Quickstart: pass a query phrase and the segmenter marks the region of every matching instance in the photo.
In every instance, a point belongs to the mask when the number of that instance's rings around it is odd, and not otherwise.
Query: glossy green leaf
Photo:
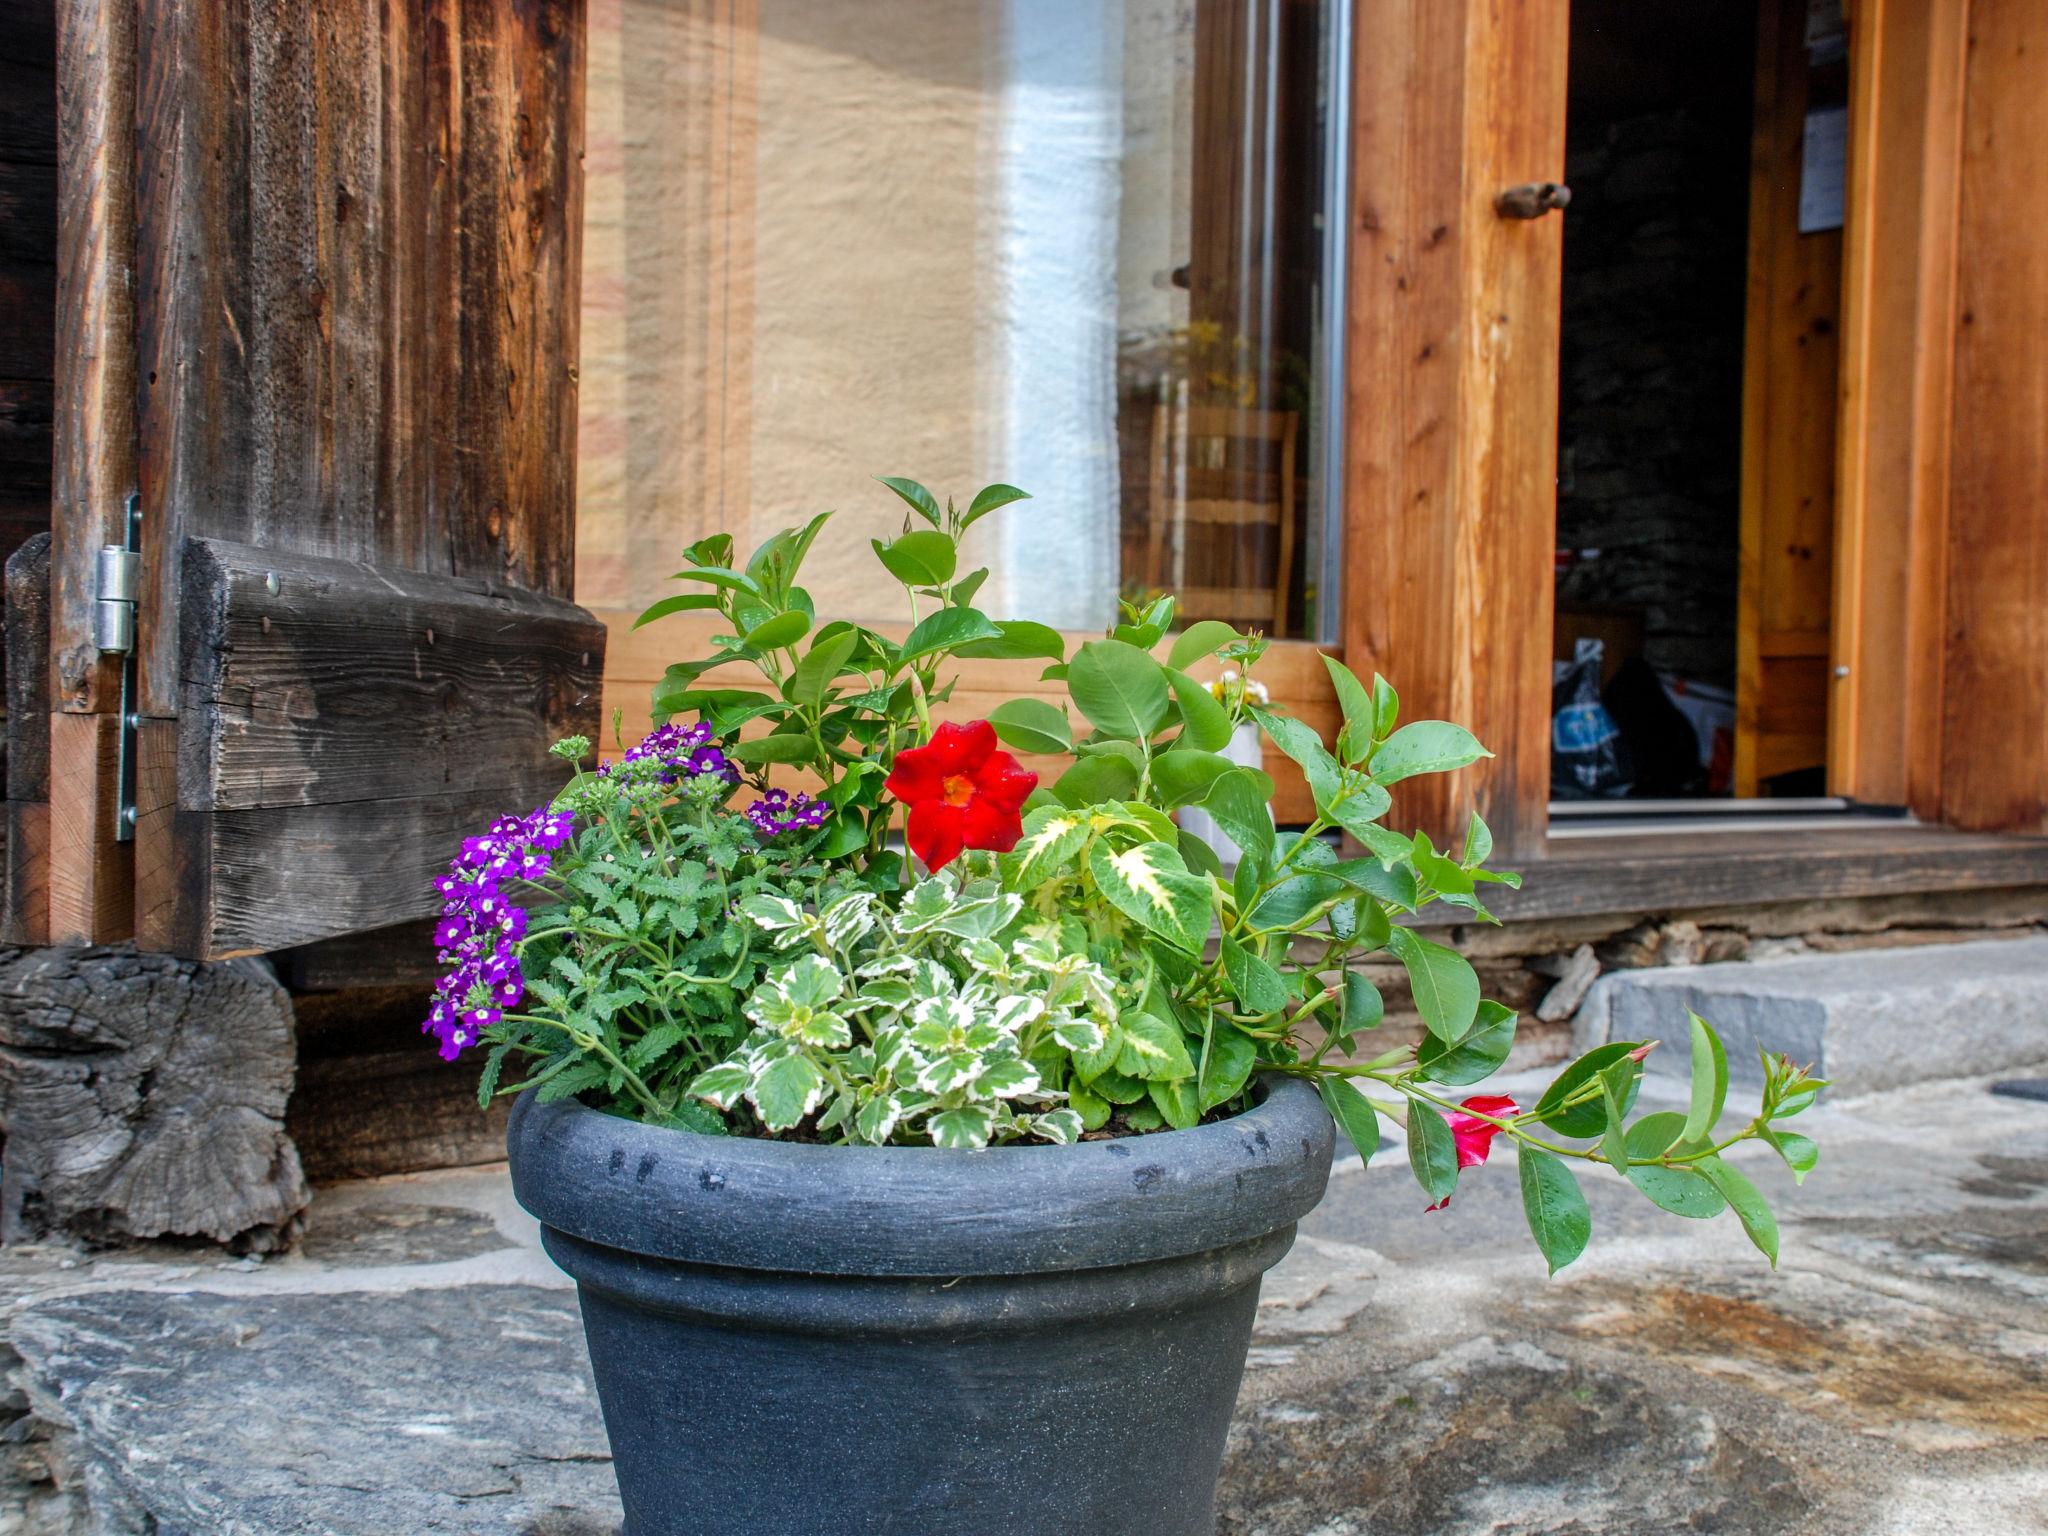
[[[1726,1054],[1718,1035],[1697,1014],[1688,1013],[1691,1035],[1691,1086],[1689,1107],[1680,1140],[1690,1143],[1706,1143],[1724,1108],[1728,1082]]]
[[[1661,1156],[1677,1141],[1684,1124],[1684,1115],[1670,1110],[1644,1115],[1627,1130],[1626,1145],[1630,1158],[1647,1158]]]
[[[691,567],[674,573],[673,579],[700,581],[742,592],[758,600],[764,596],[751,578],[733,570],[717,567]]]
[[[1029,493],[1010,485],[997,483],[986,486],[977,493],[959,523],[963,531],[985,516],[1005,506],[1030,497]]]
[[[919,529],[905,533],[886,544],[879,539],[870,541],[878,558],[893,576],[909,587],[937,587],[949,582],[957,567],[957,547],[952,537],[937,529]]]
[[[1236,1098],[1243,1090],[1255,1066],[1257,1051],[1255,1041],[1225,1020],[1216,1019],[1212,1025],[1205,1058],[1200,1064],[1199,1108],[1203,1114]]]
[[[1354,1147],[1367,1167],[1379,1144],[1380,1132],[1378,1114],[1355,1086],[1343,1078],[1324,1076],[1317,1079],[1319,1093],[1337,1125]]]
[[[1229,742],[1235,731],[1228,712],[1205,685],[1197,682],[1179,670],[1169,669],[1167,677],[1174,696],[1179,705],[1184,725],[1179,741],[1202,751],[1220,752]]]
[[[1393,733],[1398,716],[1399,699],[1395,690],[1387,680],[1376,673],[1373,680],[1374,732],[1376,739],[1384,739]]]
[[[1468,827],[1462,861],[1467,867],[1482,864],[1492,853],[1493,841],[1490,830],[1484,820],[1475,812],[1471,817]]]
[[[1112,736],[1139,739],[1149,737],[1167,717],[1169,691],[1165,669],[1140,649],[1117,640],[1097,640],[1083,644],[1068,665],[1067,682],[1074,704],[1100,730]]]
[[[1493,1074],[1507,1058],[1515,1038],[1517,1019],[1515,1011],[1489,999],[1480,1003],[1472,1028],[1454,1044],[1429,1035],[1417,1047],[1417,1064],[1422,1077],[1450,1086],[1462,1086],[1476,1083]]]
[[[1407,1150],[1411,1168],[1418,1182],[1434,1203],[1445,1200],[1453,1194],[1458,1176],[1457,1150],[1452,1131],[1442,1114],[1433,1107],[1418,1100],[1410,1099],[1407,1109]]]
[[[1302,768],[1317,806],[1321,808],[1329,804],[1343,786],[1342,772],[1335,758],[1327,751],[1315,730],[1302,721],[1256,708],[1251,712],[1266,734],[1282,752]]]
[[[906,663],[974,641],[998,637],[1001,631],[986,616],[974,609],[949,607],[930,614],[915,626],[903,643],[899,658]]]
[[[793,703],[814,707],[821,703],[832,683],[847,666],[860,641],[859,632],[849,628],[818,639],[795,669],[789,682],[789,697]]]
[[[786,610],[749,629],[745,636],[745,643],[752,649],[761,653],[793,645],[808,632],[811,622],[809,615],[797,610]]]
[[[994,638],[969,641],[955,648],[958,656],[973,659],[1018,659],[1048,658],[1056,662],[1064,657],[1065,641],[1058,631],[1042,624],[1029,621],[998,621],[996,626],[1000,633]]]
[[[636,629],[678,612],[718,609],[719,601],[715,595],[708,593],[686,593],[661,599],[651,605],[637,617],[632,628]]]
[[[988,718],[1000,740],[1019,751],[1040,754],[1069,754],[1073,747],[1070,724],[1063,711],[1045,700],[1033,698],[1020,698],[1000,704],[989,712]]]
[[[1221,943],[1221,958],[1231,990],[1245,1014],[1262,1017],[1276,1014],[1288,1007],[1291,994],[1281,975],[1264,959],[1227,936]]]
[[[900,497],[919,515],[935,527],[942,523],[942,514],[938,504],[930,491],[920,483],[906,478],[889,476],[876,476],[877,480]]]
[[[1227,758],[1213,752],[1176,749],[1162,754],[1152,760],[1151,779],[1161,804],[1172,809],[1204,801],[1220,778],[1236,770]]]
[[[1202,620],[1188,626],[1176,637],[1169,651],[1167,663],[1172,669],[1185,670],[1189,665],[1213,656],[1223,648],[1242,638],[1231,625],[1215,620]]]
[[[1411,930],[1394,927],[1387,946],[1408,972],[1417,1009],[1431,1034],[1450,1043],[1461,1039],[1473,1024],[1480,999],[1480,986],[1470,962],[1455,951],[1415,935]]]
[[[1600,1149],[1609,1166],[1625,1176],[1629,1166],[1626,1138],[1627,1129],[1625,1099],[1633,1096],[1629,1092],[1640,1065],[1626,1057],[1602,1071],[1597,1078],[1601,1085],[1601,1103],[1605,1116]]]
[[[1574,1175],[1560,1159],[1537,1148],[1521,1144],[1516,1151],[1525,1216],[1531,1232],[1552,1276],[1580,1256],[1591,1236],[1590,1212]]]
[[[742,763],[753,765],[773,763],[790,764],[810,762],[815,754],[815,745],[809,736],[798,735],[770,735],[737,743],[726,749],[727,755]]]
[[[1803,1184],[1805,1176],[1817,1166],[1819,1148],[1813,1140],[1801,1134],[1765,1127],[1760,1132],[1760,1137],[1778,1152],[1793,1176],[1795,1184]]]
[[[1262,865],[1271,860],[1275,829],[1270,810],[1270,780],[1255,770],[1239,768],[1216,778],[1200,805],[1250,860]]]
[[[1385,786],[1419,774],[1451,771],[1491,755],[1466,728],[1446,721],[1425,720],[1400,727],[1373,752],[1369,765],[1373,777]]]
[[[1375,713],[1371,695],[1349,668],[1335,658],[1324,655],[1323,660],[1333,683],[1344,721],[1342,740],[1344,759],[1353,763],[1360,761],[1371,748],[1375,737]]]
[[[1672,1214],[1693,1219],[1708,1219],[1727,1209],[1727,1201],[1711,1181],[1691,1168],[1639,1165],[1626,1169],[1627,1179],[1655,1205]]]
[[[1107,755],[1095,755],[1080,759],[1054,782],[1052,792],[1067,806],[1080,808],[1127,799],[1137,788],[1139,773],[1125,758]]]
[[[1200,1110],[1196,1085],[1191,1077],[1170,1081],[1150,1080],[1147,1085],[1149,1098],[1167,1124],[1175,1129],[1189,1129],[1200,1122]]]
[[[1740,1171],[1717,1156],[1709,1156],[1700,1159],[1692,1165],[1712,1183],[1735,1211],[1746,1233],[1775,1270],[1779,1252],[1779,1233],[1773,1213],[1753,1183]]]
[[[1552,1082],[1538,1101],[1534,1112],[1541,1123],[1568,1138],[1588,1138],[1601,1135],[1606,1123],[1606,1112],[1597,1092],[1588,1100],[1565,1110],[1559,1107],[1600,1072],[1639,1047],[1640,1042],[1613,1042],[1594,1049],[1567,1066]],[[1631,1108],[1641,1082],[1638,1077],[1631,1082],[1624,1109]]]
[[[1358,1032],[1378,1028],[1384,1020],[1384,1000],[1377,986],[1363,972],[1352,970],[1345,973],[1342,980],[1340,1022],[1343,1038],[1347,1040]]]

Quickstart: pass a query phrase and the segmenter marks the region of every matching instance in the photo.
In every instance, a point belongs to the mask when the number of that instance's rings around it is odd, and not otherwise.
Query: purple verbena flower
[[[798,830],[811,830],[821,826],[830,814],[830,806],[801,793],[792,794],[779,788],[771,788],[746,808],[743,814],[763,837],[772,837]]]

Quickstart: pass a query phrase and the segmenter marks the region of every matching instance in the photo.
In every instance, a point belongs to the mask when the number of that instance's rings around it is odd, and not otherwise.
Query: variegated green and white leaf
[[[999,1058],[988,1065],[975,1080],[976,1091],[983,1095],[998,1098],[1012,1098],[1035,1092],[1042,1083],[1039,1074],[1028,1062],[1017,1056]]]
[[[1053,1025],[1051,1033],[1056,1042],[1071,1052],[1079,1053],[1094,1051],[1101,1047],[1105,1039],[1105,1029],[1091,1018],[1066,1016]]]
[[[844,990],[844,979],[834,965],[822,956],[812,954],[799,957],[778,975],[775,982],[776,991],[793,1006],[815,1008],[838,998]]]
[[[903,900],[894,917],[894,926],[900,934],[909,935],[925,932],[937,926],[953,912],[958,892],[955,883],[942,877],[934,877],[918,882]]]
[[[1122,1046],[1115,1066],[1126,1075],[1152,1081],[1176,1081],[1194,1076],[1196,1068],[1178,1024],[1148,1013],[1134,1012],[1118,1020]]]
[[[1013,1033],[1025,1027],[1045,1013],[1045,1005],[1039,998],[1027,995],[1010,994],[996,999],[988,1016],[996,1027],[1008,1033]]]
[[[767,893],[757,893],[744,898],[740,904],[740,912],[761,929],[773,933],[797,928],[803,920],[804,912],[797,903],[785,897]]]
[[[967,939],[988,939],[1011,923],[1022,910],[1022,899],[1018,895],[1005,893],[999,895],[957,905],[948,915],[934,926],[936,931]]]
[[[1024,834],[1016,848],[1000,861],[1006,884],[1016,890],[1029,891],[1066,867],[1086,842],[1090,831],[1090,818],[1085,812],[1049,805],[1032,812],[1024,821]]]
[[[874,912],[875,896],[871,892],[857,891],[840,898],[825,908],[820,915],[826,942],[835,949],[845,949],[872,929],[876,920]]]
[[[825,1080],[815,1064],[804,1054],[790,1054],[773,1061],[762,1071],[748,1096],[768,1129],[775,1131],[790,1129],[816,1108],[825,1090]]]
[[[927,1127],[934,1145],[941,1148],[978,1149],[986,1147],[995,1124],[995,1111],[988,1106],[971,1105],[943,1110],[932,1116]]]
[[[1090,870],[1102,894],[1117,909],[1185,952],[1198,953],[1207,939],[1212,916],[1211,883],[1190,873],[1174,848],[1163,842],[1142,843],[1118,853],[1104,843],[1097,843],[1090,855]]]
[[[902,1103],[894,1094],[878,1094],[861,1105],[854,1118],[854,1131],[859,1140],[878,1146],[886,1142],[896,1127],[902,1113]]]
[[[1027,1123],[1030,1131],[1042,1139],[1062,1145],[1070,1145],[1077,1142],[1084,1128],[1083,1117],[1073,1108],[1058,1108],[1029,1117]]]
[[[732,1060],[717,1065],[698,1075],[690,1084],[689,1093],[723,1111],[730,1111],[747,1095],[755,1080],[755,1072],[741,1060]]]

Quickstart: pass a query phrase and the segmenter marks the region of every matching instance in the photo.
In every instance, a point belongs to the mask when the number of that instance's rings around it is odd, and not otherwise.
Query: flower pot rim
[[[622,1119],[569,1100],[542,1105],[531,1089],[515,1103],[508,1136],[515,1197],[541,1223],[587,1241],[654,1258],[759,1271],[880,1277],[1031,1274],[1141,1263],[1224,1248],[1293,1224],[1320,1200],[1329,1174],[1335,1129],[1313,1086],[1273,1074],[1259,1103],[1236,1117],[1191,1128],[1072,1145],[1016,1144],[969,1152],[920,1147],[831,1146],[695,1133]]]

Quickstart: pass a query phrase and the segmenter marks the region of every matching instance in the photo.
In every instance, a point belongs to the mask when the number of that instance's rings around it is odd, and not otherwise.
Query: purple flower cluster
[[[504,893],[510,882],[536,883],[549,873],[553,854],[573,838],[575,826],[573,813],[542,806],[526,817],[502,817],[482,836],[466,839],[447,873],[434,883],[443,900],[443,914],[434,934],[440,964],[445,968],[422,1031],[438,1037],[442,1059],[452,1061],[523,996],[525,983],[516,948],[526,932],[527,914]],[[714,743],[713,729],[701,722],[688,728],[672,723],[656,729],[614,763],[598,770],[596,778],[607,778],[624,765],[654,762],[659,783],[671,786],[685,778],[713,774],[736,778],[736,770]]]
[[[830,814],[830,806],[799,792],[794,794],[772,787],[746,808],[744,814],[762,836],[771,837],[795,830],[811,830],[821,826]]]

